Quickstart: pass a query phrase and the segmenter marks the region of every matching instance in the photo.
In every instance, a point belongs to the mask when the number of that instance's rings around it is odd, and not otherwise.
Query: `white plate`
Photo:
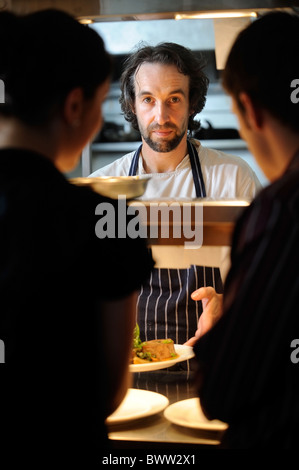
[[[164,412],[164,416],[170,421],[175,424],[189,428],[206,430],[223,431],[229,428],[227,424],[219,420],[211,420],[207,419],[203,412],[198,398],[193,398],[184,400],[174,403],[166,408]]]
[[[174,347],[178,357],[168,360],[138,364],[130,364],[130,372],[139,372],[152,371],[170,367],[175,364],[193,358],[194,356],[193,347],[184,345],[179,345],[175,344]]]
[[[161,394],[145,390],[135,389],[129,389],[123,401],[117,409],[106,420],[106,424],[117,424],[153,415],[163,411],[169,404],[168,398]]]

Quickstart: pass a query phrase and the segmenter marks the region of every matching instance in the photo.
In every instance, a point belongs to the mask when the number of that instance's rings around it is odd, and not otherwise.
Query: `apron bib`
[[[199,317],[202,312],[202,303],[191,300],[191,293],[198,288],[205,286],[213,286],[218,293],[224,292],[219,268],[192,265],[187,269],[176,269],[154,268],[151,273],[149,281],[140,288],[137,304],[137,321],[139,325],[141,340],[146,341],[157,339],[172,338],[176,345],[185,343],[196,331]],[[189,155],[195,189],[197,198],[207,197],[197,150],[191,142],[187,141]],[[128,176],[136,175],[142,144],[134,154]]]

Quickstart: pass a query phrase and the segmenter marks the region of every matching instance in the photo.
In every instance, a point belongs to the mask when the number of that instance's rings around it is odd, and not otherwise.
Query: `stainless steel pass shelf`
[[[127,142],[102,142],[92,143],[91,148],[93,152],[124,152],[128,153],[134,151],[140,146],[141,142]],[[214,139],[212,140],[202,140],[201,142],[203,146],[211,148],[224,150],[225,149],[246,149],[247,147],[245,142],[241,139]]]
[[[135,213],[139,216],[141,228],[144,237],[146,234],[149,245],[183,245],[188,247],[203,246],[230,246],[232,234],[235,226],[236,221],[241,214],[245,207],[249,205],[250,201],[235,199],[215,200],[207,198],[200,199],[171,199],[135,200],[128,202],[129,206],[135,207]]]

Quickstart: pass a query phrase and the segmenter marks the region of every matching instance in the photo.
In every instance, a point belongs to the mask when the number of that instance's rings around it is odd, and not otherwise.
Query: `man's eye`
[[[180,98],[178,97],[173,97],[169,100],[173,103],[176,103],[180,101]]]
[[[152,102],[152,98],[150,97],[146,97],[146,99],[145,97],[143,101],[146,103],[151,103]]]

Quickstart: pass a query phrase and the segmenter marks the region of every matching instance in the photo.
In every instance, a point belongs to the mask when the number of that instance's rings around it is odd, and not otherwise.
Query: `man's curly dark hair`
[[[138,130],[138,124],[136,114],[134,113],[135,97],[135,77],[141,65],[145,63],[158,63],[166,65],[175,65],[180,73],[184,74],[190,78],[189,91],[189,105],[192,112],[189,118],[188,124],[188,128],[191,132],[200,128],[200,122],[194,119],[197,114],[201,112],[205,104],[209,81],[203,70],[205,66],[205,62],[194,55],[192,51],[178,44],[165,42],[154,46],[143,45],[134,53],[129,56],[124,64],[124,71],[121,76],[121,91],[120,104],[126,120],[131,123],[133,128]]]

